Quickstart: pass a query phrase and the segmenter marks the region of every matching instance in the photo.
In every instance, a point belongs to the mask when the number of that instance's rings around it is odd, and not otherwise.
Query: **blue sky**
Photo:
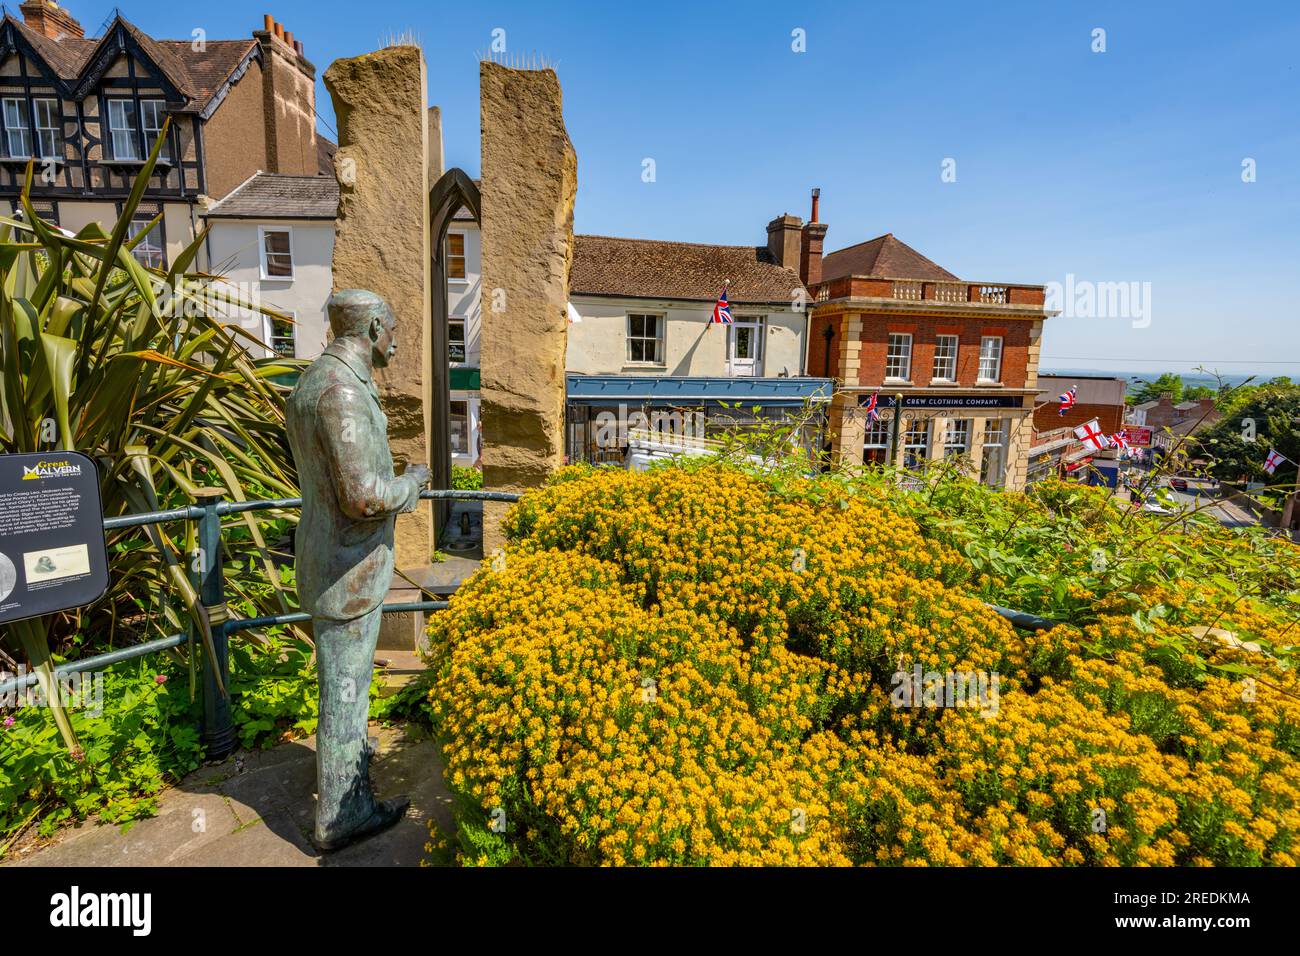
[[[1201,363],[1232,373],[1300,374],[1300,4],[1042,2],[646,4],[380,2],[372,4],[238,0],[203,6],[148,1],[122,5],[124,15],[155,36],[181,38],[200,26],[213,39],[248,35],[269,11],[301,40],[320,74],[334,58],[372,51],[394,32],[414,31],[429,63],[430,102],[443,107],[447,161],[478,174],[477,59],[501,27],[509,54],[545,56],[559,67],[566,121],[580,161],[576,227],[579,232],[735,244],[761,244],[766,222],[784,211],[807,216],[809,188],[820,186],[828,252],[889,231],[964,279],[1037,283],[1150,283],[1149,310],[1127,317],[1059,317],[1045,329],[1043,366],[1186,371]],[[113,7],[69,0],[67,7],[93,32]],[[333,138],[329,98],[318,83],[322,129]],[[943,160],[955,159],[956,182],[941,181]],[[655,160],[656,182],[642,182],[643,159]],[[791,50],[795,29],[806,31],[806,53]],[[1255,160],[1256,181],[1242,182],[1242,162]],[[1105,53],[1092,52],[1096,28],[1105,29]]]

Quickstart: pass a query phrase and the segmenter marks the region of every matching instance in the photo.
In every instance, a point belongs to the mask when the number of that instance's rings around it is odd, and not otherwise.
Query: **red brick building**
[[[1100,375],[1041,375],[1038,380],[1041,393],[1033,418],[1033,434],[1029,455],[1027,482],[1031,483],[1052,476],[1088,473],[1088,465],[1096,465],[1098,460],[1115,461],[1120,453],[1115,449],[1099,452],[1076,437],[1073,429],[1096,418],[1102,433],[1111,436],[1124,427],[1126,382],[1122,378]],[[1072,387],[1076,390],[1076,403],[1062,414],[1058,397]]]
[[[801,271],[814,298],[806,373],[839,379],[829,423],[836,462],[849,466],[888,461],[894,440],[896,405],[902,403],[902,426],[896,439],[901,465],[958,455],[965,456],[984,483],[1016,489],[1024,487],[1037,387],[1039,344],[1043,321],[1054,313],[1045,309],[1045,286],[962,280],[890,234],[821,256],[825,227],[818,222],[818,200],[814,193],[812,220],[803,230],[821,229],[804,241]],[[878,395],[879,422],[870,423],[864,409],[873,394]]]

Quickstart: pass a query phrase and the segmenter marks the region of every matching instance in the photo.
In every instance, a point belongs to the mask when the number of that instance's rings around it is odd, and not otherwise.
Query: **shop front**
[[[912,393],[891,394],[856,391],[837,397],[839,438],[846,445],[860,434],[863,464],[885,465],[894,460],[895,450],[900,467],[916,470],[932,462],[958,457],[966,459],[966,471],[986,485],[1018,489],[1024,487],[1030,407],[1024,394]],[[876,397],[877,420],[872,421],[868,410],[874,393]]]
[[[817,378],[749,378],[658,376],[610,376],[567,374],[566,461],[623,466],[631,439],[652,434],[659,445],[692,448],[720,447],[725,439],[755,430],[768,437],[775,430],[789,429],[790,446],[813,459],[823,448],[825,410],[833,389],[833,380]]]

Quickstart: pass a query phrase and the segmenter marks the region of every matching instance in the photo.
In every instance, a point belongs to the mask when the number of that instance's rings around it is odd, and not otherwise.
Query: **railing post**
[[[227,622],[229,617],[225,601],[220,516],[217,509],[222,500],[223,490],[214,488],[200,488],[195,493],[196,504],[204,510],[198,524],[198,592],[210,624],[214,659],[202,668],[203,680],[204,738],[210,760],[223,758],[235,749],[235,732],[231,715],[229,691],[230,681]],[[213,670],[221,676],[219,685]],[[197,646],[207,650],[200,641]]]

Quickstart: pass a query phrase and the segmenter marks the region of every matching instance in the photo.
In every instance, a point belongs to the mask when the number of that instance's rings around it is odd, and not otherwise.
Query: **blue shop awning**
[[[828,402],[832,396],[834,381],[828,378],[796,377],[775,378],[593,375],[568,374],[566,378],[567,402],[586,405],[607,405],[623,403],[678,405],[741,402],[771,406],[801,406],[808,402]]]

